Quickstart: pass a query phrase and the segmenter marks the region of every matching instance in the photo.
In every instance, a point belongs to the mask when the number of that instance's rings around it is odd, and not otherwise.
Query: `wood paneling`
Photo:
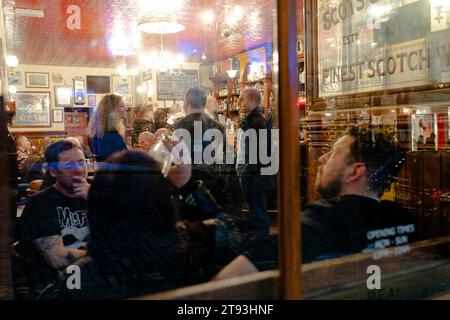
[[[3,100],[0,96],[0,173],[0,262],[0,300],[5,299],[14,299],[14,293],[12,281],[11,254],[10,246],[12,243],[12,239],[15,219],[17,195],[17,177],[18,177],[15,147],[13,140],[7,129],[6,120],[3,114]]]
[[[296,2],[292,0],[278,1],[278,28],[279,76],[280,87],[279,98],[280,105],[279,114],[280,139],[279,144],[283,148],[279,155],[280,161],[278,191],[278,196],[280,207],[280,255],[280,299],[301,299],[301,280],[300,267],[301,261],[300,238],[300,188],[298,176],[299,168],[299,148],[297,139],[298,135],[298,125],[299,111],[297,107],[297,86],[298,80],[297,76],[296,31],[296,13],[295,8]]]

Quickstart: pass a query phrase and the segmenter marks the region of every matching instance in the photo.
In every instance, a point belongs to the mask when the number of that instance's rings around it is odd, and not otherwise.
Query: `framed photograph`
[[[18,71],[8,71],[8,84],[10,85],[21,86],[22,84],[22,73]]]
[[[68,107],[72,106],[72,100],[73,92],[72,87],[68,86],[64,86],[60,85],[61,86],[55,86],[55,106],[58,107]]]
[[[63,110],[65,109],[59,108],[57,109],[53,109],[52,112],[53,119],[53,123],[63,123]]]
[[[110,89],[111,83],[110,76],[97,76],[87,75],[86,78],[87,93],[90,94],[108,94],[112,91]]]
[[[85,85],[85,81],[83,77],[75,77],[74,79],[73,77],[74,97],[74,104],[81,105],[85,104],[86,94]]]
[[[94,95],[88,95],[88,106],[91,107],[96,107],[96,96]]]
[[[124,101],[125,105],[132,105],[133,103],[132,77],[130,76],[125,79],[118,75],[113,75],[111,79],[112,79],[112,93],[122,96]]]
[[[33,88],[49,88],[49,73],[48,73],[47,73],[25,72],[26,82],[26,87]]]
[[[51,127],[50,114],[50,92],[17,92],[15,96],[16,109],[16,113],[12,121],[12,127]]]
[[[147,81],[152,79],[152,71],[150,70],[146,71],[145,70],[142,74],[142,81]]]

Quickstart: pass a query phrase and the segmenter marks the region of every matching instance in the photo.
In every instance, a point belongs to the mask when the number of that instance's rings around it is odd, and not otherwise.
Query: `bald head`
[[[154,137],[155,141],[159,139],[160,137],[164,135],[168,135],[169,134],[169,130],[166,128],[161,128],[157,130],[156,131]]]
[[[16,148],[21,149],[25,151],[31,151],[31,144],[27,137],[21,135],[17,137],[15,141],[16,143]]]

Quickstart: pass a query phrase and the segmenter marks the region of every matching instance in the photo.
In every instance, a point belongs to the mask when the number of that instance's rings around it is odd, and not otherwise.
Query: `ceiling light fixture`
[[[232,79],[236,77],[237,73],[238,70],[227,70],[228,77]]]
[[[165,72],[174,73],[180,73],[182,69],[182,65],[185,57],[180,54],[176,56],[172,53],[170,51],[164,50],[163,37],[164,34],[170,34],[179,32],[185,30],[185,26],[176,22],[168,21],[151,21],[147,22],[142,22],[138,24],[137,28],[141,31],[153,34],[160,34],[160,51],[152,54],[147,58],[140,59],[146,61],[147,67],[153,70],[157,73]]]
[[[138,68],[127,69],[125,54],[123,57],[123,63],[116,68],[116,71],[120,76],[123,80],[125,80],[130,76],[134,76],[138,74],[139,72]]]
[[[239,68],[237,60],[234,58],[229,58],[228,61],[229,66],[229,70],[226,71],[229,78],[234,79],[238,73],[238,70]]]
[[[185,26],[181,24],[175,22],[169,21],[148,21],[146,22],[142,22],[137,25],[137,29],[144,32],[148,33],[159,34],[166,34],[177,33],[182,31],[185,30]]]
[[[238,5],[234,6],[228,4],[223,5],[224,11],[224,15],[223,19],[217,19],[215,26],[216,30],[220,36],[226,39],[233,35],[237,36],[241,34],[238,27],[238,22],[242,19],[244,15],[244,11],[242,7]],[[214,19],[214,15],[212,11],[208,10],[202,14],[202,20],[207,27],[210,32],[213,24]]]
[[[19,62],[18,58],[14,55],[9,55],[5,58],[5,62],[8,67],[13,68],[17,67],[19,63]]]
[[[10,94],[16,94],[17,92],[17,87],[15,86],[9,86],[8,91]]]

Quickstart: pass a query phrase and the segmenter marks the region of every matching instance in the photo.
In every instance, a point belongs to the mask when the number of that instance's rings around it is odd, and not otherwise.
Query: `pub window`
[[[448,167],[448,108],[449,104],[448,51],[449,28],[446,3],[438,1],[318,1],[305,2],[314,13],[307,17],[306,51],[313,49],[313,54],[306,58],[307,84],[307,102],[300,128],[305,134],[303,140],[306,157],[306,171],[304,178],[306,195],[305,203],[314,203],[315,207],[303,207],[302,217],[308,217],[307,226],[322,221],[329,232],[328,237],[334,241],[317,243],[325,254],[314,259],[307,271],[303,273],[303,292],[305,298],[384,299],[419,299],[439,296],[450,289],[440,281],[447,278],[449,230],[447,196],[449,184]],[[369,170],[361,189],[351,187],[358,185],[357,170]],[[363,228],[355,221],[343,223],[350,215],[359,216],[365,224]],[[347,134],[349,125],[357,129],[351,136]],[[303,254],[308,246],[308,239],[303,237]],[[330,218],[321,221],[318,212]],[[355,147],[359,148],[343,151],[342,147]],[[378,187],[378,195],[369,191]],[[332,164],[337,172],[328,171]],[[331,211],[340,218],[330,217]]]
[[[32,1],[22,1],[19,9],[14,2],[3,1],[5,37],[7,72],[2,73],[2,95],[5,103],[2,112],[2,148],[8,141],[10,149],[0,151],[9,157],[9,170],[2,170],[2,183],[9,184],[14,191],[8,201],[11,210],[2,210],[2,225],[9,234],[7,241],[1,243],[2,252],[13,251],[7,262],[12,268],[0,271],[1,283],[8,283],[7,290],[0,290],[8,299],[58,299],[75,298],[122,299],[151,295],[174,296],[172,290],[198,285],[220,283],[232,275],[220,272],[242,255],[260,272],[267,271],[269,287],[264,293],[253,289],[243,292],[242,285],[222,292],[222,297],[237,297],[243,293],[254,298],[261,294],[266,298],[276,297],[277,237],[280,232],[277,175],[280,167],[277,158],[278,118],[278,60],[276,26],[277,1],[255,1],[244,3],[233,1],[108,1],[94,0],[72,5],[45,1],[36,9]],[[54,87],[65,85],[84,92],[83,98],[64,103]],[[66,281],[73,265],[81,271],[80,290],[67,287]],[[19,44],[19,34],[28,38]]]

